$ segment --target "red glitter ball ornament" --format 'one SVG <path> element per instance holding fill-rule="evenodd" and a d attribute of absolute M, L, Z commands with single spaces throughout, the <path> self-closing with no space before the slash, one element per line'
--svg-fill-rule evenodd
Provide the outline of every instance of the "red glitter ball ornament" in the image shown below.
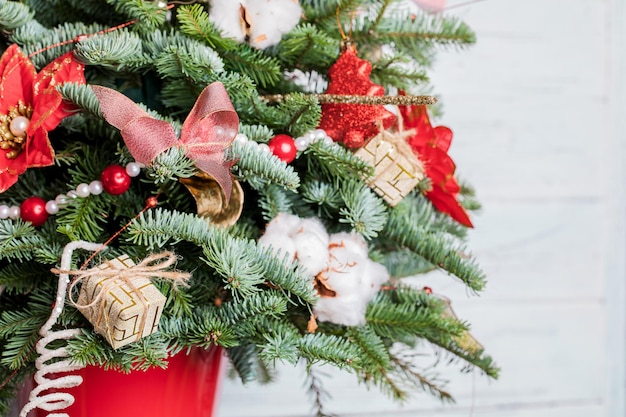
<path fill-rule="evenodd" d="M 127 191 L 131 183 L 131 177 L 127 173 L 125 168 L 119 165 L 110 165 L 103 170 L 100 179 L 104 190 L 108 193 L 114 195 L 120 195 Z"/>
<path fill-rule="evenodd" d="M 43 225 L 48 218 L 48 214 L 45 207 L 46 205 L 46 201 L 39 197 L 34 196 L 28 198 L 21 203 L 20 208 L 20 216 L 24 221 L 31 222 L 33 226 L 37 227 Z"/>
<path fill-rule="evenodd" d="M 378 134 L 382 128 L 387 129 L 395 123 L 396 116 L 381 105 L 337 104 L 322 104 L 322 116 L 319 128 L 325 130 L 327 134 L 337 142 L 343 142 L 348 148 L 360 148 L 366 140 Z M 331 94 L 351 95 L 384 96 L 384 88 L 380 85 L 373 83 L 369 77 L 372 70 L 371 62 L 358 58 L 354 47 L 347 47 L 336 62 L 329 70 L 330 83 L 326 93 Z"/>
<path fill-rule="evenodd" d="M 285 134 L 280 134 L 273 137 L 268 143 L 269 148 L 272 153 L 284 162 L 289 163 L 293 161 L 296 157 L 297 151 L 294 140 L 292 137 Z"/>

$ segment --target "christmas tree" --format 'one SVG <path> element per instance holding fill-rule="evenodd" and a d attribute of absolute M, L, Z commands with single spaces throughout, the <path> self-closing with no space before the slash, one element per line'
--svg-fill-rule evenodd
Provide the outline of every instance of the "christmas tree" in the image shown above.
<path fill-rule="evenodd" d="M 36 371 L 37 348 L 52 313 L 56 314 L 47 331 L 74 330 L 51 344 L 62 347 L 75 366 L 94 365 L 136 372 L 152 367 L 165 367 L 170 356 L 190 348 L 223 347 L 239 377 L 246 383 L 277 362 L 325 363 L 354 372 L 356 379 L 402 399 L 412 391 L 425 390 L 446 400 L 451 396 L 409 360 L 420 343 L 431 343 L 466 369 L 475 367 L 496 378 L 498 369 L 469 333 L 469 325 L 453 314 L 448 301 L 425 288 L 410 287 L 401 279 L 437 269 L 449 272 L 475 292 L 482 291 L 486 278 L 463 244 L 471 223 L 468 212 L 478 207 L 470 185 L 457 183 L 454 164 L 447 153 L 453 133 L 444 126 L 432 127 L 428 113 L 434 111 L 427 73 L 438 47 L 464 48 L 474 42 L 473 32 L 461 21 L 425 11 L 405 0 L 331 0 L 215 1 L 185 4 L 135 0 L 0 0 L 0 294 L 0 416 L 5 414 L 19 384 Z M 103 284 L 96 299 L 84 299 L 100 265 L 123 256 L 147 270 L 159 259 L 171 260 L 175 253 L 176 269 L 146 273 L 165 300 L 157 331 L 119 344 L 100 319 L 117 276 Z M 58 289 L 60 275 L 71 281 L 69 295 Z M 68 244 L 81 241 L 97 245 L 86 251 Z"/>

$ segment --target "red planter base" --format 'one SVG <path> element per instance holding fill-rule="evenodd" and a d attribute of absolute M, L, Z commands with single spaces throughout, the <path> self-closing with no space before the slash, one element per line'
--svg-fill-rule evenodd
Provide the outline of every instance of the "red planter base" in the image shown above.
<path fill-rule="evenodd" d="M 74 395 L 76 402 L 64 411 L 72 417 L 128 417 L 151 416 L 184 417 L 212 417 L 217 407 L 217 399 L 220 390 L 224 363 L 222 349 L 215 348 L 208 350 L 193 349 L 188 356 L 183 352 L 171 358 L 167 369 L 151 369 L 145 372 L 139 371 L 126 374 L 114 371 L 106 371 L 97 367 L 88 367 L 77 372 L 85 379 L 80 386 L 66 391 Z M 39 414 L 31 413 L 31 417 L 43 417 L 48 413 L 38 409 Z"/>

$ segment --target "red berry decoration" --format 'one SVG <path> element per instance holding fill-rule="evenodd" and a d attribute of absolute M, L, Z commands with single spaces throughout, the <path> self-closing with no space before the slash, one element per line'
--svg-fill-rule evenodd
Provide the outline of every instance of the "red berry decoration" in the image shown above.
<path fill-rule="evenodd" d="M 46 201 L 39 197 L 34 196 L 28 198 L 21 203 L 20 208 L 20 216 L 24 221 L 31 222 L 33 226 L 37 227 L 43 225 L 48 218 L 48 214 L 46 210 Z"/>
<path fill-rule="evenodd" d="M 131 183 L 131 177 L 127 173 L 125 168 L 119 165 L 110 165 L 103 170 L 100 179 L 104 190 L 111 195 L 120 195 L 127 191 Z"/>
<path fill-rule="evenodd" d="M 294 139 L 286 134 L 280 134 L 273 137 L 268 143 L 269 148 L 273 155 L 274 155 L 286 163 L 290 163 L 295 159 L 297 152 L 295 145 Z"/>

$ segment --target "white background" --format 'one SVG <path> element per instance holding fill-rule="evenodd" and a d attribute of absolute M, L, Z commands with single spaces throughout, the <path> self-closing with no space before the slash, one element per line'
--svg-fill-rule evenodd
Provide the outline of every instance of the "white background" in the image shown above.
<path fill-rule="evenodd" d="M 626 100 L 624 51 L 626 6 L 622 0 L 487 0 L 450 10 L 471 25 L 478 35 L 478 45 L 464 52 L 444 51 L 431 74 L 446 109 L 441 121 L 456 132 L 451 151 L 461 175 L 475 185 L 485 209 L 474 218 L 476 230 L 472 232 L 470 246 L 489 276 L 489 285 L 480 298 L 467 294 L 463 286 L 441 274 L 422 279 L 433 289 L 452 298 L 456 313 L 473 324 L 473 332 L 502 367 L 501 380 L 491 381 L 479 374 L 459 374 L 454 367 L 442 370 L 458 403 L 445 406 L 423 393 L 401 407 L 374 392 L 355 388 L 352 377 L 332 374 L 324 383 L 334 396 L 328 408 L 341 416 L 369 416 L 626 417 L 624 392 L 625 243 L 625 200 L 623 163 L 626 139 Z M 310 416 L 310 403 L 304 392 L 302 370 L 281 369 L 281 377 L 274 385 L 242 387 L 238 381 L 227 381 L 222 393 L 219 417 L 270 416 Z M 462 2 L 449 0 L 449 7 Z"/>

